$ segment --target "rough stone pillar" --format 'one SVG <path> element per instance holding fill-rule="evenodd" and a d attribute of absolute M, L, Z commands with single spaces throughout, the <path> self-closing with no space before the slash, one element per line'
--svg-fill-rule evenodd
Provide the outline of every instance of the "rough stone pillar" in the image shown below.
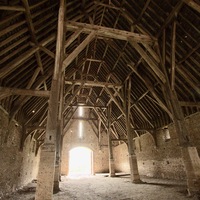
<path fill-rule="evenodd" d="M 114 159 L 109 159 L 109 176 L 111 177 L 115 177 L 115 166 Z"/>
<path fill-rule="evenodd" d="M 198 192 L 199 192 L 200 188 L 200 160 L 196 147 L 182 147 L 182 155 L 185 168 L 187 177 L 187 179 L 188 193 L 191 194 Z"/>
<path fill-rule="evenodd" d="M 56 160 L 54 176 L 54 181 L 53 192 L 54 194 L 60 191 L 59 185 L 60 179 L 60 164 L 59 160 Z"/>
<path fill-rule="evenodd" d="M 52 200 L 53 190 L 53 186 L 52 181 L 54 177 L 54 173 L 55 167 L 54 169 L 55 159 L 55 145 L 50 143 L 46 143 L 42 146 L 40 158 L 39 173 L 38 171 L 37 186 L 35 200 Z"/>
<path fill-rule="evenodd" d="M 57 134 L 56 149 L 56 154 L 55 165 L 54 180 L 53 193 L 56 193 L 60 191 L 59 187 L 60 177 L 60 140 L 61 136 L 60 138 L 61 131 L 60 133 L 60 128 L 59 126 Z"/>
<path fill-rule="evenodd" d="M 62 144 L 61 145 L 62 139 L 61 140 L 62 136 L 62 132 L 63 130 L 62 121 L 62 104 L 61 106 L 62 99 L 60 99 L 59 116 L 57 132 L 56 145 L 56 153 L 55 168 L 54 181 L 53 192 L 54 194 L 60 191 L 59 184 L 61 178 L 60 177 L 61 162 L 60 160 L 61 156 L 61 152 Z M 61 92 L 60 98 L 63 98 L 63 93 Z"/>
<path fill-rule="evenodd" d="M 109 150 L 109 175 L 110 177 L 114 177 L 115 175 L 115 165 L 113 155 L 112 142 L 110 136 L 107 137 L 109 137 L 108 141 L 109 140 L 108 144 Z"/>
<path fill-rule="evenodd" d="M 131 172 L 131 181 L 134 183 L 139 183 L 141 182 L 140 177 L 138 170 L 137 158 L 135 154 L 131 154 L 133 155 L 129 155 L 130 170 Z"/>

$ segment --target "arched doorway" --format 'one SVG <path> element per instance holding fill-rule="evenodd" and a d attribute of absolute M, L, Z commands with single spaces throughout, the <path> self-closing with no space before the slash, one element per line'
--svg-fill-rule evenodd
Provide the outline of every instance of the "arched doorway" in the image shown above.
<path fill-rule="evenodd" d="M 91 149 L 84 147 L 78 147 L 71 149 L 69 152 L 69 171 L 68 176 L 77 176 L 88 175 L 92 175 L 92 171 L 93 171 L 92 167 L 93 159 L 93 153 Z"/>

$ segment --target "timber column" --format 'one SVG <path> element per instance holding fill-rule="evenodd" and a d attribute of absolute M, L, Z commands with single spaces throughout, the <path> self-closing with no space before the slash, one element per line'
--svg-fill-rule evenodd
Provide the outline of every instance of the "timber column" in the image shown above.
<path fill-rule="evenodd" d="M 63 123 L 63 109 L 64 103 L 63 105 L 64 93 L 64 72 L 62 72 L 61 82 L 60 93 L 60 99 L 59 110 L 57 126 L 57 132 L 56 149 L 56 154 L 55 167 L 54 182 L 53 193 L 56 193 L 60 191 L 59 185 L 60 179 L 61 181 L 61 176 L 60 172 L 61 168 L 61 155 L 62 147 Z"/>
<path fill-rule="evenodd" d="M 166 30 L 163 31 L 162 46 L 162 60 L 161 64 L 166 78 L 166 82 L 163 86 L 163 92 L 165 96 L 166 101 L 171 109 L 172 111 L 173 116 L 173 120 L 178 138 L 181 150 L 183 162 L 185 169 L 185 170 L 187 177 L 187 188 L 189 195 L 200 191 L 200 159 L 197 150 L 197 148 L 192 146 L 190 140 L 188 131 L 185 122 L 184 114 L 181 106 L 178 99 L 175 88 L 175 82 L 176 52 L 176 20 L 174 20 L 172 32 L 171 57 L 171 81 L 170 81 L 168 73 L 165 67 L 166 63 Z"/>
<path fill-rule="evenodd" d="M 114 177 L 115 175 L 115 165 L 113 155 L 112 141 L 111 138 L 111 104 L 109 104 L 108 109 L 108 140 L 109 156 L 109 175 L 110 177 Z"/>
<path fill-rule="evenodd" d="M 131 77 L 129 77 L 128 82 L 128 87 L 127 85 L 125 89 L 127 89 L 126 92 L 126 98 L 124 102 L 125 102 L 126 118 L 126 123 L 127 135 L 128 143 L 129 161 L 130 167 L 131 181 L 134 183 L 141 183 L 140 177 L 138 169 L 137 159 L 136 155 L 134 151 L 133 144 L 133 135 L 131 131 L 130 122 L 130 111 L 131 105 L 130 107 L 131 93 Z"/>
<path fill-rule="evenodd" d="M 41 149 L 41 155 L 40 159 L 39 170 L 37 179 L 38 181 L 37 185 L 36 190 L 35 200 L 53 200 L 53 195 L 54 175 L 55 169 L 56 147 L 57 134 L 58 112 L 58 107 L 60 87 L 60 84 L 62 72 L 63 45 L 64 41 L 64 29 L 65 7 L 65 0 L 60 0 L 60 6 L 58 20 L 58 31 L 57 35 L 56 54 L 54 72 L 52 80 L 50 97 L 49 102 L 49 107 L 47 119 L 47 125 L 45 139 L 44 144 Z"/>

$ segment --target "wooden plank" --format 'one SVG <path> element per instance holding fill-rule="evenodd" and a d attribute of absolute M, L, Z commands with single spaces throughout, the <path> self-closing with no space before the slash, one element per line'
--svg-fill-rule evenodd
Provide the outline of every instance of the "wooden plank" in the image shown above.
<path fill-rule="evenodd" d="M 63 114 L 65 113 L 68 107 L 72 102 L 73 100 L 80 91 L 82 89 L 83 85 L 80 86 L 80 87 L 75 90 L 72 96 L 68 99 L 67 98 L 67 103 L 64 105 Z"/>
<path fill-rule="evenodd" d="M 33 9 L 40 6 L 41 5 L 49 1 L 50 0 L 42 0 L 44 1 L 39 1 L 39 2 L 31 6 L 30 5 L 30 9 Z"/>
<path fill-rule="evenodd" d="M 139 16 L 134 23 L 134 25 L 139 23 L 139 22 L 142 18 L 151 1 L 152 0 L 147 0 Z"/>
<path fill-rule="evenodd" d="M 22 14 L 24 13 L 22 12 L 15 12 L 17 13 L 13 13 L 7 16 L 2 19 L 1 18 L 0 25 L 1 26 L 6 23 L 12 20 L 13 19 L 15 19 Z"/>
<path fill-rule="evenodd" d="M 179 67 L 177 64 L 176 67 L 177 73 L 178 73 L 183 77 L 186 82 L 188 82 L 189 85 L 199 94 L 200 94 L 200 86 L 199 88 L 198 84 L 195 83 L 187 74 L 184 70 L 184 66 L 183 68 L 180 64 Z"/>
<path fill-rule="evenodd" d="M 1 87 L 0 85 L 0 94 L 2 94 L 6 93 L 10 95 L 17 95 L 32 96 L 47 97 L 49 97 L 50 92 L 48 91 L 35 90 L 25 89 L 13 88 L 5 87 Z"/>
<path fill-rule="evenodd" d="M 19 65 L 31 56 L 37 51 L 38 51 L 39 48 L 38 47 L 34 47 L 32 48 L 25 53 L 18 57 L 8 64 L 2 68 L 0 70 L 0 78 L 2 78 L 9 74 L 9 73 L 13 71 L 17 68 L 19 67 Z"/>
<path fill-rule="evenodd" d="M 47 128 L 44 126 L 30 126 L 26 127 L 26 130 L 30 131 L 37 130 L 45 130 Z"/>
<path fill-rule="evenodd" d="M 175 73 L 176 59 L 176 55 L 175 57 L 176 51 L 176 21 L 175 19 L 173 24 L 172 31 L 172 35 L 171 50 L 171 89 L 174 90 L 175 88 Z"/>
<path fill-rule="evenodd" d="M 131 39 L 137 42 L 145 42 L 150 43 L 158 41 L 146 35 L 126 31 L 122 30 L 105 27 L 96 25 L 89 24 L 77 22 L 71 21 L 67 21 L 66 24 L 66 28 L 69 30 L 75 31 L 76 30 L 82 28 L 82 32 L 86 33 L 90 33 L 91 31 L 95 31 L 97 36 L 104 37 L 128 41 L 130 39 Z"/>
<path fill-rule="evenodd" d="M 79 80 L 75 79 L 77 80 L 65 80 L 65 84 L 72 85 L 72 84 L 76 85 L 80 85 L 84 84 L 84 86 L 99 87 L 105 87 L 112 88 L 114 87 L 119 88 L 123 87 L 119 84 L 118 84 L 106 82 L 90 81 Z"/>
<path fill-rule="evenodd" d="M 200 5 L 196 2 L 193 0 L 184 0 L 185 3 L 193 9 L 200 13 Z"/>
<path fill-rule="evenodd" d="M 157 38 L 161 35 L 163 31 L 173 19 L 176 14 L 177 16 L 177 14 L 184 4 L 184 0 L 180 0 L 176 5 L 168 16 L 164 23 L 158 32 L 156 36 Z"/>
<path fill-rule="evenodd" d="M 43 46 L 39 46 L 40 49 L 52 58 L 55 59 L 55 54 L 51 51 L 47 49 L 47 48 Z"/>
<path fill-rule="evenodd" d="M 63 65 L 62 70 L 64 71 L 66 67 L 68 67 L 71 63 L 84 48 L 94 39 L 95 35 L 95 31 L 92 31 L 80 45 L 75 49 L 74 50 L 63 62 Z"/>
<path fill-rule="evenodd" d="M 7 33 L 12 31 L 20 26 L 23 26 L 21 25 L 25 24 L 26 21 L 24 20 L 22 21 L 17 23 L 9 26 L 8 27 L 1 30 L 0 33 L 0 37 L 6 34 L 7 34 Z"/>
<path fill-rule="evenodd" d="M 167 112 L 171 119 L 173 119 L 173 116 L 170 110 L 170 108 L 169 110 L 165 104 L 164 104 L 160 98 L 156 93 L 152 84 L 148 79 L 143 76 L 140 75 L 134 67 L 133 65 L 129 64 L 128 66 L 132 69 L 137 76 L 141 79 L 148 89 L 148 91 L 144 93 L 141 97 L 142 99 L 148 92 L 149 90 L 151 93 L 158 103 L 158 104 L 163 110 Z M 133 105 L 135 105 L 134 103 Z"/>
<path fill-rule="evenodd" d="M 180 101 L 179 100 L 180 106 L 185 107 L 200 107 L 200 102 L 188 102 L 184 101 Z"/>
<path fill-rule="evenodd" d="M 126 114 L 123 108 L 119 103 L 113 94 L 107 86 L 105 87 L 107 92 L 110 96 L 110 97 L 117 106 L 122 113 L 122 115 L 123 113 L 125 117 Z"/>
<path fill-rule="evenodd" d="M 0 8 L 0 10 L 5 10 L 9 11 L 7 10 L 12 11 L 23 11 L 24 13 L 25 9 L 21 6 L 5 6 L 1 5 Z"/>
<path fill-rule="evenodd" d="M 64 45 L 65 48 L 67 48 L 77 37 L 81 34 L 82 30 L 83 29 L 79 29 L 75 31 L 66 41 Z"/>
<path fill-rule="evenodd" d="M 95 4 L 98 5 L 108 8 L 121 11 L 122 10 L 126 10 L 121 7 L 117 7 L 111 4 L 108 4 L 102 3 L 98 1 L 94 1 Z"/>
<path fill-rule="evenodd" d="M 162 71 L 159 69 L 158 64 L 153 61 L 151 57 L 148 56 L 148 55 L 142 47 L 134 41 L 132 40 L 131 39 L 130 43 L 132 46 L 132 47 L 136 49 L 136 50 L 142 57 L 147 63 L 155 74 L 157 75 L 160 80 L 164 83 L 166 82 L 166 79 Z"/>

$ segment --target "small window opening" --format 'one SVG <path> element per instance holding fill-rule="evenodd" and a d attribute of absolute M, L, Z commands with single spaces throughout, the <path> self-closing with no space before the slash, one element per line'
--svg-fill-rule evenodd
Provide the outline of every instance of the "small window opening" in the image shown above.
<path fill-rule="evenodd" d="M 79 138 L 82 139 L 83 137 L 83 125 L 82 121 L 79 121 Z"/>
<path fill-rule="evenodd" d="M 79 107 L 79 117 L 83 117 L 83 107 Z"/>
<path fill-rule="evenodd" d="M 164 139 L 165 141 L 169 141 L 171 139 L 170 135 L 169 130 L 168 128 L 164 128 L 163 131 L 164 135 Z"/>

